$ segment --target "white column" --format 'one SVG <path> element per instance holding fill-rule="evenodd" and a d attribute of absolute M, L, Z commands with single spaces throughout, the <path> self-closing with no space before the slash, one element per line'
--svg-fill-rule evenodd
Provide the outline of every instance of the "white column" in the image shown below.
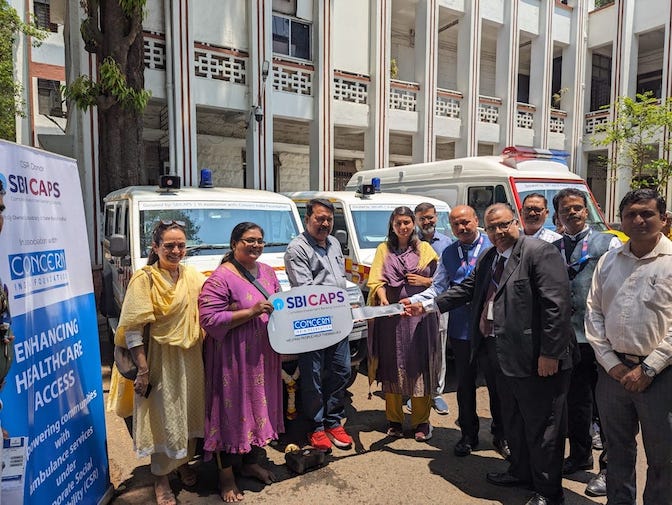
<path fill-rule="evenodd" d="M 519 0 L 510 0 L 504 3 L 504 22 L 498 31 L 496 58 L 496 79 L 495 88 L 496 96 L 502 98 L 502 105 L 499 116 L 500 134 L 500 143 L 494 152 L 501 152 L 503 148 L 514 144 L 514 135 L 516 126 L 517 108 L 517 97 L 519 62 L 519 33 L 518 20 Z"/>
<path fill-rule="evenodd" d="M 540 25 L 539 34 L 532 42 L 531 51 L 530 74 L 530 103 L 536 107 L 536 111 L 534 119 L 534 146 L 546 149 L 548 145 L 548 127 L 550 119 L 550 107 L 552 80 L 553 56 L 552 24 L 554 5 L 553 1 L 542 1 L 540 5 L 539 18 Z"/>
<path fill-rule="evenodd" d="M 572 10 L 570 45 L 563 50 L 561 88 L 566 90 L 561 97 L 560 108 L 568 113 L 565 119 L 565 149 L 570 153 L 569 164 L 570 170 L 585 178 L 587 174 L 587 167 L 584 161 L 586 157 L 583 152 L 583 138 L 585 115 L 589 105 L 585 105 L 584 99 L 588 92 L 589 83 L 585 77 L 591 73 L 587 70 L 591 64 L 591 58 L 587 46 L 587 34 L 586 30 L 587 8 L 585 1 L 581 6 L 577 6 Z"/>
<path fill-rule="evenodd" d="M 246 157 L 246 188 L 274 190 L 273 149 L 273 123 L 271 102 L 273 65 L 272 50 L 272 0 L 247 0 L 249 48 L 249 67 L 247 71 L 247 80 L 249 91 L 249 106 L 247 114 Z M 257 121 L 258 113 L 261 113 L 261 121 Z"/>
<path fill-rule="evenodd" d="M 458 29 L 457 54 L 457 68 L 459 69 L 457 77 L 457 90 L 463 93 L 464 97 L 462 101 L 460 110 L 462 138 L 456 142 L 455 151 L 455 157 L 476 156 L 478 151 L 478 142 L 477 138 L 480 74 L 481 31 L 480 0 L 472 0 L 464 3 L 464 16 L 459 20 Z"/>
<path fill-rule="evenodd" d="M 102 264 L 102 253 L 100 243 L 104 215 L 100 208 L 98 150 L 98 128 L 97 107 L 84 110 L 68 103 L 68 119 L 65 133 L 73 138 L 73 156 L 77 161 L 83 198 L 91 261 L 93 266 Z M 85 50 L 79 27 L 82 20 L 79 0 L 67 0 L 64 29 L 66 83 L 68 84 L 81 75 L 87 75 L 91 80 L 96 81 L 96 57 Z"/>
<path fill-rule="evenodd" d="M 420 0 L 416 8 L 415 39 L 415 81 L 419 83 L 420 88 L 417 99 L 418 129 L 412 140 L 412 158 L 414 163 L 421 163 L 435 160 L 435 143 L 434 126 L 437 78 L 438 46 L 438 6 L 436 0 Z"/>
<path fill-rule="evenodd" d="M 172 161 L 171 172 L 182 177 L 182 185 L 187 186 L 193 186 L 198 184 L 196 125 L 196 111 L 195 104 L 192 99 L 194 92 L 194 45 L 193 6 L 191 0 L 176 0 L 172 5 L 172 12 L 167 12 L 163 14 L 170 17 L 170 22 L 172 45 L 172 51 L 165 56 L 171 59 L 173 72 L 174 91 L 172 96 L 167 95 L 167 106 L 175 121 L 173 137 L 168 140 L 175 145 L 175 157 Z"/>
<path fill-rule="evenodd" d="M 638 45 L 637 38 L 634 32 L 634 0 L 618 0 L 614 6 L 617 10 L 617 20 L 614 38 L 612 66 L 612 105 L 619 96 L 635 96 L 638 56 Z M 610 165 L 608 169 L 606 206 L 605 213 L 608 222 L 616 221 L 618 217 L 618 206 L 622 198 L 629 189 L 632 175 L 630 170 L 617 167 L 618 156 L 622 156 L 618 145 L 609 146 Z M 612 106 L 611 112 L 612 118 L 616 120 L 616 109 Z"/>
<path fill-rule="evenodd" d="M 333 5 L 332 0 L 313 0 L 313 39 L 315 43 L 313 50 L 313 59 L 315 70 L 313 76 L 313 119 L 310 129 L 310 172 L 309 177 L 311 190 L 331 190 L 333 186 L 333 140 L 334 130 L 332 114 L 333 62 Z"/>
<path fill-rule="evenodd" d="M 370 82 L 368 98 L 369 102 L 369 124 L 365 134 L 365 169 L 383 168 L 389 166 L 389 99 L 390 77 L 391 14 L 392 0 L 371 0 L 370 24 Z"/>

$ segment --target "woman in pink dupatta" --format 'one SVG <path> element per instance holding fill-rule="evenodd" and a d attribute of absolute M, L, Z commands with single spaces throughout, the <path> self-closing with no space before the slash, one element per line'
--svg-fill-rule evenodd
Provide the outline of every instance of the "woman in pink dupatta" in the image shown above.
<path fill-rule="evenodd" d="M 254 477 L 267 485 L 275 480 L 275 475 L 259 464 L 261 448 L 284 431 L 280 356 L 270 347 L 267 329 L 268 318 L 273 309 L 266 296 L 246 277 L 246 273 L 254 277 L 268 296 L 281 290 L 275 272 L 270 266 L 257 261 L 264 249 L 263 230 L 255 223 L 243 222 L 234 227 L 230 241 L 231 251 L 224 256 L 222 263 L 204 284 L 199 300 L 200 322 L 206 333 L 204 346 L 206 403 L 204 448 L 206 461 L 215 456 L 219 470 L 220 494 L 224 502 L 237 502 L 244 498 L 236 484 L 233 469 L 233 464 L 242 459 L 241 475 Z"/>

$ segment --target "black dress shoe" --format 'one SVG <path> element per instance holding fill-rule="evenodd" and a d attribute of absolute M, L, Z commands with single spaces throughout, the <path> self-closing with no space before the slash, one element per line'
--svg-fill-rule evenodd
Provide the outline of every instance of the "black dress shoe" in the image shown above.
<path fill-rule="evenodd" d="M 458 441 L 454 447 L 454 454 L 459 457 L 465 457 L 471 454 L 472 450 L 478 446 L 479 442 L 478 438 L 473 438 L 465 435 Z"/>
<path fill-rule="evenodd" d="M 506 439 L 494 438 L 492 442 L 496 450 L 505 460 L 509 460 L 511 453 Z"/>
<path fill-rule="evenodd" d="M 490 472 L 486 474 L 486 480 L 490 483 L 498 486 L 509 487 L 522 486 L 526 486 L 530 483 L 515 476 L 508 472 Z"/>
<path fill-rule="evenodd" d="M 607 469 L 599 470 L 599 473 L 589 481 L 585 490 L 585 494 L 592 497 L 599 497 L 607 495 L 607 490 L 606 479 Z"/>
<path fill-rule="evenodd" d="M 544 496 L 537 493 L 531 498 L 527 501 L 525 505 L 563 505 L 565 502 L 563 497 L 554 500 Z"/>
<path fill-rule="evenodd" d="M 582 461 L 578 461 L 572 458 L 567 458 L 564 462 L 562 471 L 563 475 L 567 475 L 572 474 L 580 470 L 592 470 L 594 463 L 592 454 L 587 460 Z"/>

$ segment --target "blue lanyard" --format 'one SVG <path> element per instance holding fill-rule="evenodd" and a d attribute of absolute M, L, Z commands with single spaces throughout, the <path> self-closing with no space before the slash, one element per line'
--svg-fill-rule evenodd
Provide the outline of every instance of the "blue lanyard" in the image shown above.
<path fill-rule="evenodd" d="M 478 258 L 481 247 L 484 241 L 484 237 L 481 235 L 479 239 L 478 243 L 474 250 L 472 257 L 470 259 L 468 253 L 465 259 L 462 246 L 458 246 L 458 253 L 460 258 L 461 266 L 465 272 L 465 278 L 469 277 L 470 273 L 474 268 Z"/>
<path fill-rule="evenodd" d="M 582 264 L 587 262 L 591 258 L 588 254 L 588 238 L 592 232 L 591 228 L 583 239 L 581 251 L 581 257 L 576 261 L 571 263 L 567 263 L 565 248 L 565 244 L 564 237 L 560 242 L 560 249 L 563 260 L 566 264 L 568 269 L 572 269 L 578 272 Z"/>

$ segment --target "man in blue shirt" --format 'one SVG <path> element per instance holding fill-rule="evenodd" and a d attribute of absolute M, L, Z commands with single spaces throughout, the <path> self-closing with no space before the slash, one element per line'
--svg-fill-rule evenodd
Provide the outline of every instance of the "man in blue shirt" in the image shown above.
<path fill-rule="evenodd" d="M 456 366 L 457 384 L 458 418 L 462 436 L 453 449 L 456 456 L 468 456 L 478 445 L 479 420 L 476 410 L 476 395 L 477 363 L 471 360 L 471 338 L 470 331 L 471 309 L 468 305 L 449 311 L 448 332 Z M 467 278 L 473 269 L 479 256 L 489 249 L 492 245 L 486 234 L 478 231 L 478 218 L 474 209 L 465 205 L 454 207 L 450 214 L 450 223 L 453 234 L 457 239 L 443 251 L 439 265 L 431 286 L 421 293 L 410 298 L 411 303 L 432 299 Z M 478 362 L 483 369 L 490 397 L 490 406 L 492 417 L 491 430 L 494 436 L 493 443 L 500 454 L 506 459 L 510 455 L 508 445 L 504 437 L 500 406 L 496 388 L 495 369 L 489 361 L 486 353 L 479 353 Z"/>
<path fill-rule="evenodd" d="M 424 202 L 417 205 L 414 210 L 416 221 L 416 226 L 419 231 L 418 236 L 424 241 L 428 242 L 440 258 L 446 247 L 452 243 L 451 238 L 437 231 L 436 226 L 438 218 L 435 206 L 432 203 Z M 432 399 L 432 405 L 438 414 L 446 416 L 449 412 L 448 406 L 442 396 L 445 385 L 446 361 L 446 342 L 447 336 L 445 330 L 441 336 L 439 353 L 440 351 L 442 358 L 437 385 L 437 389 Z M 432 285 L 432 278 L 420 276 L 416 274 L 409 274 L 408 278 L 410 285 L 418 285 L 428 287 Z M 445 319 L 442 314 L 441 329 L 445 329 L 446 326 Z M 410 411 L 410 399 L 407 404 L 407 407 Z"/>

